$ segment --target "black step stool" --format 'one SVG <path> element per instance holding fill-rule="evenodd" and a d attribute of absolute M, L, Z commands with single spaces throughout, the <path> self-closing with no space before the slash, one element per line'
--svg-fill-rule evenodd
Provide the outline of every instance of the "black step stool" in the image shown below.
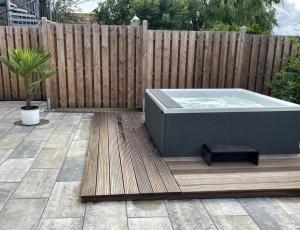
<path fill-rule="evenodd" d="M 257 165 L 259 164 L 259 153 L 257 150 L 250 146 L 245 144 L 204 144 L 203 146 L 202 153 L 202 157 L 209 167 L 210 166 L 212 162 L 234 162 L 239 161 L 237 162 L 246 161 L 250 161 Z"/>

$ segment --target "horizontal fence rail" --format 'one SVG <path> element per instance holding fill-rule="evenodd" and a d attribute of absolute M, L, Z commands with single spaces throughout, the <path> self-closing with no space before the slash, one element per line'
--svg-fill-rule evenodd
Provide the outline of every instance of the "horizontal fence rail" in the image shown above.
<path fill-rule="evenodd" d="M 70 108 L 98 107 L 141 108 L 142 104 L 143 93 L 146 88 L 244 88 L 268 95 L 271 94 L 266 84 L 276 78 L 276 73 L 287 64 L 288 60 L 296 51 L 296 47 L 289 37 L 262 35 L 250 35 L 243 32 L 218 32 L 147 30 L 147 21 L 141 26 L 76 25 L 72 24 L 48 24 L 44 22 L 41 27 L 36 28 L 20 27 L 0 27 L 0 56 L 7 56 L 7 49 L 11 47 L 21 49 L 27 47 L 45 47 L 54 55 L 50 63 L 56 70 L 55 76 L 42 83 L 41 87 L 36 96 L 36 100 L 44 100 L 49 96 L 53 107 Z M 19 78 L 15 77 L 4 65 L 0 65 L 0 100 L 24 100 L 24 82 Z"/>

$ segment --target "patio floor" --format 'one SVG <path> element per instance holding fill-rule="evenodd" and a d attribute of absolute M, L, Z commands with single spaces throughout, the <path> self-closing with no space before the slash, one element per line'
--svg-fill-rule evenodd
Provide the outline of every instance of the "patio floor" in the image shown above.
<path fill-rule="evenodd" d="M 89 113 L 53 113 L 41 112 L 42 116 L 50 120 L 49 124 L 33 128 L 14 126 L 13 122 L 20 119 L 18 108 L 24 103 L 16 102 L 0 102 L 0 229 L 6 230 L 27 229 L 112 229 L 128 229 L 132 230 L 155 229 L 173 230 L 211 229 L 300 229 L 300 197 L 279 198 L 200 199 L 184 200 L 129 201 L 90 203 L 81 203 L 80 198 L 80 189 L 83 176 L 89 136 L 93 114 Z M 40 106 L 45 109 L 45 103 Z"/>

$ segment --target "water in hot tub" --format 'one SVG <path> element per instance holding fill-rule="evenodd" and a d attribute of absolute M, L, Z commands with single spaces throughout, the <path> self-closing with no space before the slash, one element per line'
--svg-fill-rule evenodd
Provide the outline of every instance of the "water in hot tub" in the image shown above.
<path fill-rule="evenodd" d="M 259 107 L 263 107 L 263 105 L 254 101 L 245 99 L 243 98 L 231 96 L 225 96 L 221 97 L 172 97 L 172 99 L 178 103 L 180 105 L 185 108 L 244 108 Z"/>

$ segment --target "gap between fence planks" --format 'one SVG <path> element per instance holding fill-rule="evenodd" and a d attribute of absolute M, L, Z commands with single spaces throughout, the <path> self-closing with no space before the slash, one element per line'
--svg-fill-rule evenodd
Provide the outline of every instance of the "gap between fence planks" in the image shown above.
<path fill-rule="evenodd" d="M 276 78 L 276 73 L 286 65 L 290 57 L 295 54 L 295 45 L 288 37 L 263 35 L 252 35 L 241 32 L 168 31 L 164 30 L 148 30 L 146 20 L 142 26 L 125 26 L 58 24 L 48 24 L 43 20 L 42 26 L 35 28 L 13 27 L 0 27 L 0 55 L 7 56 L 7 48 L 45 47 L 54 54 L 50 63 L 57 71 L 53 78 L 42 84 L 41 90 L 37 92 L 36 100 L 45 100 L 48 95 L 51 99 L 52 107 L 71 108 L 99 107 L 142 108 L 143 95 L 146 88 L 224 88 L 240 87 L 269 95 L 270 91 L 265 84 Z M 0 100 L 24 100 L 24 84 L 21 79 L 12 77 L 12 74 L 5 66 L 1 65 L 0 72 Z"/>

